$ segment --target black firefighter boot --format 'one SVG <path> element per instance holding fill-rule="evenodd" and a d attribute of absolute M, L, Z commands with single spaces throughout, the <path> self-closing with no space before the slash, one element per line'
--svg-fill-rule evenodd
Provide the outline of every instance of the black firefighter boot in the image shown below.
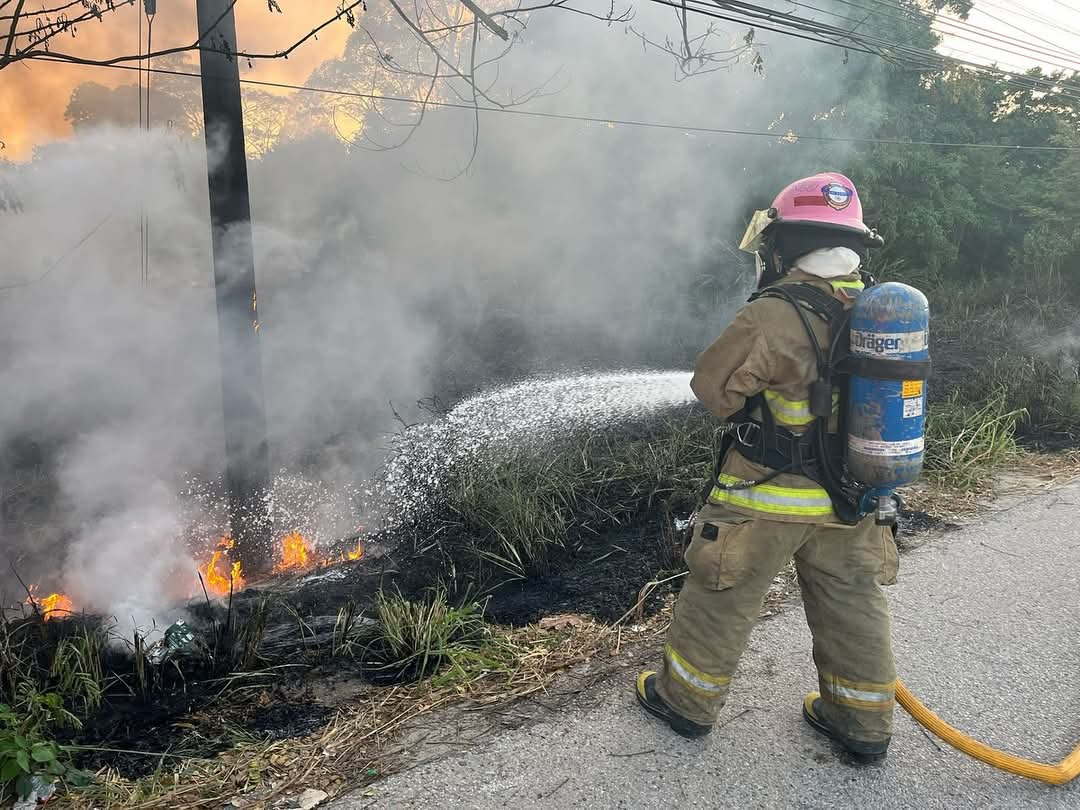
<path fill-rule="evenodd" d="M 692 739 L 704 737 L 712 730 L 712 725 L 701 724 L 687 719 L 669 706 L 658 693 L 656 689 L 656 682 L 657 674 L 652 671 L 644 671 L 639 674 L 636 685 L 636 694 L 638 702 L 647 712 L 667 722 L 676 733 L 686 738 Z"/>
<path fill-rule="evenodd" d="M 877 742 L 872 742 L 857 740 L 845 735 L 834 728 L 825 720 L 821 710 L 823 700 L 818 692 L 811 692 L 806 696 L 803 706 L 803 716 L 810 726 L 823 735 L 837 743 L 859 764 L 874 764 L 882 762 L 885 758 L 889 744 L 889 739 Z"/>

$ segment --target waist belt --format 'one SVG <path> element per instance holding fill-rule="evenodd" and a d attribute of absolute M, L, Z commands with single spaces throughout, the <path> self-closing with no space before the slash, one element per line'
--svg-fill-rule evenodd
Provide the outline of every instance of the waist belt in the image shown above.
<path fill-rule="evenodd" d="M 731 447 L 749 461 L 777 472 L 795 472 L 820 483 L 820 462 L 815 435 L 818 426 L 813 425 L 801 435 L 775 424 L 766 426 L 756 419 L 748 418 L 734 427 Z M 844 447 L 838 435 L 831 433 L 828 437 L 828 451 L 836 457 L 841 457 Z"/>

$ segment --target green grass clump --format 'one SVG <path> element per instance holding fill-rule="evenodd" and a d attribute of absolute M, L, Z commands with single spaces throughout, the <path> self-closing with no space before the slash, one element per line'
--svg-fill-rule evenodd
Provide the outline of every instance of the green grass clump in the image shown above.
<path fill-rule="evenodd" d="M 984 489 L 999 469 L 1015 457 L 1019 451 L 1016 442 L 1016 426 L 1025 414 L 1024 409 L 1010 409 L 1005 389 L 999 388 L 982 403 L 966 403 L 957 392 L 944 400 L 936 402 L 929 408 L 926 426 L 926 452 L 924 468 L 928 478 L 940 484 L 965 491 Z"/>
<path fill-rule="evenodd" d="M 453 682 L 468 681 L 488 672 L 506 670 L 513 658 L 504 640 L 497 638 L 485 620 L 482 603 L 467 601 L 458 607 L 449 604 L 445 590 L 437 588 L 421 599 L 410 600 L 397 591 L 377 593 L 375 608 L 376 629 L 362 656 L 362 665 L 375 679 L 410 680 L 433 676 L 432 685 L 438 686 Z"/>
<path fill-rule="evenodd" d="M 609 529 L 659 520 L 672 511 L 692 511 L 718 448 L 720 436 L 715 419 L 696 407 L 631 427 L 617 427 L 572 438 L 543 456 L 524 453 L 453 471 L 431 523 L 419 533 L 418 552 L 440 551 L 457 566 L 493 567 L 516 578 L 544 572 L 552 552 Z"/>

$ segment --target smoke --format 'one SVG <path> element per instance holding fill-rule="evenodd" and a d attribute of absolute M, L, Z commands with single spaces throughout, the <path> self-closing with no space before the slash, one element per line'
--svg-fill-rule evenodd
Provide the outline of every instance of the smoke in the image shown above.
<path fill-rule="evenodd" d="M 453 182 L 473 152 L 473 112 L 432 109 L 405 148 L 370 152 L 325 133 L 284 141 L 250 167 L 264 370 L 274 469 L 283 469 L 275 496 L 279 533 L 302 526 L 325 538 L 361 517 L 355 494 L 379 467 L 397 412 L 409 422 L 423 417 L 415 402 L 433 395 L 448 403 L 488 385 L 534 374 L 613 368 L 688 367 L 695 353 L 720 330 L 749 284 L 749 266 L 732 248 L 748 212 L 793 176 L 820 170 L 800 144 L 607 123 L 610 118 L 757 130 L 803 120 L 832 106 L 857 65 L 845 65 L 839 52 L 790 39 L 764 44 L 765 75 L 743 62 L 728 70 L 674 82 L 672 59 L 619 28 L 556 11 L 535 15 L 527 35 L 500 64 L 499 87 L 559 89 L 527 109 L 594 116 L 593 124 L 495 113 L 480 114 L 476 160 Z M 2 530 L 8 557 L 25 577 L 73 592 L 79 605 L 146 620 L 155 610 L 195 590 L 194 559 L 221 530 L 221 503 L 208 493 L 223 467 L 220 385 L 203 145 L 177 133 L 102 129 L 40 148 L 33 162 L 0 166 L 0 185 L 18 196 L 21 212 L 0 214 L 0 237 L 7 249 L 0 275 L 0 292 L 0 446 L 6 483 Z M 152 249 L 149 284 L 140 279 L 139 206 L 148 211 Z M 675 35 L 674 18 L 645 4 L 634 28 Z"/>

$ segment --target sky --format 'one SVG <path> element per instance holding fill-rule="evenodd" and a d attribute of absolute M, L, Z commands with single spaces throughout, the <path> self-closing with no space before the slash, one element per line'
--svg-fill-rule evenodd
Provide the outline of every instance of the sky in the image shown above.
<path fill-rule="evenodd" d="M 89 80 L 111 87 L 136 82 L 133 72 L 88 66 L 20 62 L 0 72 L 0 108 L 3 112 L 0 139 L 6 144 L 0 156 L 16 159 L 27 158 L 36 143 L 71 134 L 71 128 L 63 116 L 73 88 Z M 276 53 L 334 15 L 339 0 L 281 0 L 282 14 L 270 13 L 264 0 L 240 0 L 236 7 L 239 45 L 243 50 Z M 345 21 L 337 21 L 285 59 L 269 59 L 241 65 L 244 78 L 301 84 L 322 61 L 340 54 L 351 30 Z M 110 14 L 105 21 L 81 26 L 74 38 L 58 37 L 53 43 L 53 49 L 92 58 L 139 52 L 139 17 L 134 6 L 122 6 Z M 195 37 L 195 2 L 161 1 L 153 28 L 154 50 L 189 44 Z"/>
<path fill-rule="evenodd" d="M 975 7 L 966 21 L 967 24 L 940 24 L 936 27 L 945 36 L 940 50 L 944 54 L 982 63 L 995 63 L 1002 67 L 1019 71 L 1039 66 L 1050 72 L 1062 68 L 1080 71 L 1080 2 L 1076 0 L 976 0 Z M 1021 40 L 1025 44 L 1020 44 L 1006 40 Z"/>
<path fill-rule="evenodd" d="M 977 0 L 975 9 L 965 23 L 940 22 L 938 28 L 943 37 L 942 53 L 982 63 L 995 62 L 1006 69 L 1023 70 L 1039 65 L 1048 70 L 1063 68 L 1080 69 L 1080 0 Z M 5 111 L 0 125 L 1 157 L 17 160 L 28 158 L 36 144 L 72 133 L 64 114 L 72 90 L 83 81 L 93 81 L 111 87 L 132 82 L 132 74 L 126 71 L 43 63 L 20 63 L 0 72 L 0 110 Z M 289 44 L 334 14 L 338 0 L 281 0 L 282 14 L 270 13 L 264 0 L 240 0 L 237 6 L 240 46 L 244 49 L 273 52 Z M 337 21 L 296 51 L 288 60 L 264 60 L 242 67 L 244 77 L 301 84 L 322 61 L 340 55 L 351 30 L 344 21 Z M 60 38 L 53 47 L 92 57 L 135 51 L 139 40 L 139 19 L 134 6 L 124 6 L 108 17 L 108 22 L 82 26 L 74 39 Z M 155 22 L 154 47 L 170 47 L 190 41 L 194 28 L 194 3 L 161 2 Z M 1005 41 L 1010 38 L 1024 40 L 1023 46 Z"/>

